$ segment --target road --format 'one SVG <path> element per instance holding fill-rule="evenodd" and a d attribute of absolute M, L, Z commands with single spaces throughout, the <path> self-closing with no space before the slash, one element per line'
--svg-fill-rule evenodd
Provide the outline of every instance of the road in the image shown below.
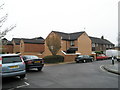
<path fill-rule="evenodd" d="M 107 72 L 100 68 L 101 65 L 104 65 L 111 64 L 111 60 L 106 60 L 102 61 L 95 61 L 91 63 L 92 62 L 84 63 L 80 63 L 62 64 L 49 66 L 45 66 L 43 69 L 43 71 L 39 72 L 35 70 L 28 71 L 27 74 L 26 78 L 21 80 L 18 78 L 11 78 L 3 79 L 2 87 L 5 88 L 11 89 L 18 88 L 118 88 L 118 75 Z"/>

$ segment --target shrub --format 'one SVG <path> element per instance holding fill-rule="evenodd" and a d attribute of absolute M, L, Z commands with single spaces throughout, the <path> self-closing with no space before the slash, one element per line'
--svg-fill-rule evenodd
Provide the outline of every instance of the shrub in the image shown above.
<path fill-rule="evenodd" d="M 60 55 L 56 55 L 52 56 L 46 56 L 43 58 L 45 63 L 53 63 L 64 62 L 64 57 Z"/>
<path fill-rule="evenodd" d="M 94 53 L 99 54 L 103 54 L 103 51 L 97 51 Z"/>

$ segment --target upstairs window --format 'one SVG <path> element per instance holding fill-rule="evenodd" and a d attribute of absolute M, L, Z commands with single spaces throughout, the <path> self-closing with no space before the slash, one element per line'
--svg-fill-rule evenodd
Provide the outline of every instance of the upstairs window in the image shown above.
<path fill-rule="evenodd" d="M 92 43 L 92 47 L 95 47 L 95 45 L 96 44 Z"/>
<path fill-rule="evenodd" d="M 96 47 L 98 47 L 98 44 L 96 44 Z"/>
<path fill-rule="evenodd" d="M 70 45 L 72 46 L 76 45 L 74 43 L 74 41 L 70 41 Z"/>

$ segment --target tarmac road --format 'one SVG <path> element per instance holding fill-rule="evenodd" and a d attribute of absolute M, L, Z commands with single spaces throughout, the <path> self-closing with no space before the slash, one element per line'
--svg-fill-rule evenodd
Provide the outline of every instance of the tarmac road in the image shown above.
<path fill-rule="evenodd" d="M 106 65 L 111 64 L 111 60 L 106 60 L 102 61 L 97 61 L 90 63 L 92 62 L 84 63 L 78 63 L 64 64 L 60 64 L 49 66 L 45 66 L 43 69 L 43 71 L 39 72 L 35 70 L 28 71 L 25 79 L 21 80 L 17 78 L 8 78 L 3 80 L 2 84 L 2 88 L 7 88 L 11 90 L 17 88 L 118 88 L 118 75 L 110 73 L 106 71 L 101 68 L 100 69 L 101 65 Z"/>

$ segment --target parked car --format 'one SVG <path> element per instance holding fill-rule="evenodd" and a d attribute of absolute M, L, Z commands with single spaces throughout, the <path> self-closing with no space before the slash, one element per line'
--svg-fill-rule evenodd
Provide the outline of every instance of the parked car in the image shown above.
<path fill-rule="evenodd" d="M 44 60 L 43 59 L 33 55 L 26 55 L 22 56 L 22 57 L 26 65 L 26 70 L 32 69 L 33 68 L 37 68 L 39 72 L 40 71 L 41 71 L 44 65 Z"/>
<path fill-rule="evenodd" d="M 2 61 L 2 66 L 1 64 L 2 68 L 2 76 L 3 78 L 7 77 L 20 76 L 20 78 L 24 78 L 26 74 L 25 65 L 24 61 L 23 60 L 20 55 L 16 54 L 0 54 L 0 61 Z"/>
<path fill-rule="evenodd" d="M 102 60 L 109 59 L 109 57 L 104 55 L 105 54 L 99 54 L 101 55 L 97 55 L 96 60 Z"/>
<path fill-rule="evenodd" d="M 93 57 L 92 57 L 88 55 L 79 55 L 81 56 L 77 56 L 75 59 L 76 63 L 83 62 L 90 62 L 88 61 L 92 62 L 93 61 Z"/>

